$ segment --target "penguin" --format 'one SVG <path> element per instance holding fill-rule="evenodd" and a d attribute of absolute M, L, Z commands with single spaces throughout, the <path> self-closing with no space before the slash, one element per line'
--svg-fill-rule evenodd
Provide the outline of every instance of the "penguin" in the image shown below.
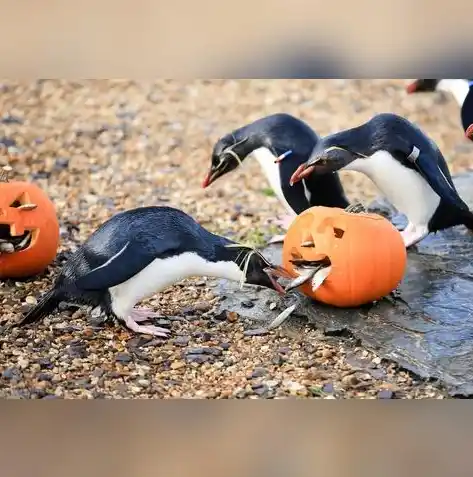
<path fill-rule="evenodd" d="M 207 187 L 220 177 L 236 169 L 246 158 L 251 156 L 258 161 L 271 187 L 288 214 L 278 222 L 286 230 L 297 215 L 312 206 L 321 206 L 346 208 L 349 204 L 340 180 L 337 174 L 322 178 L 314 175 L 293 187 L 289 187 L 289 179 L 296 169 L 307 160 L 318 141 L 319 137 L 308 124 L 293 116 L 285 113 L 277 113 L 256 120 L 225 135 L 216 142 L 212 152 L 210 169 L 202 184 L 203 189 Z M 276 236 L 271 239 L 272 243 L 283 240 L 284 236 Z"/>
<path fill-rule="evenodd" d="M 295 172 L 291 179 L 292 184 L 313 173 L 323 176 L 328 173 L 341 170 L 355 171 L 363 173 L 370 178 L 396 209 L 407 216 L 408 226 L 401 232 L 406 248 L 416 244 L 430 233 L 461 224 L 473 231 L 473 215 L 466 204 L 460 197 L 454 185 L 445 160 L 437 145 L 415 125 L 401 116 L 390 113 L 382 113 L 374 116 L 362 125 L 327 136 L 321 139 L 311 155 L 310 159 Z"/>
<path fill-rule="evenodd" d="M 461 123 L 467 139 L 473 141 L 473 79 L 417 79 L 408 85 L 406 89 L 408 94 L 427 92 L 441 91 L 452 94 L 460 107 L 461 115 Z"/>
<path fill-rule="evenodd" d="M 118 213 L 102 224 L 66 262 L 53 286 L 17 325 L 21 326 L 35 322 L 54 311 L 61 301 L 101 308 L 107 317 L 121 320 L 131 331 L 163 337 L 168 337 L 168 329 L 138 323 L 160 316 L 150 311 L 134 308 L 137 303 L 183 279 L 194 276 L 212 276 L 268 288 L 284 295 L 284 290 L 275 277 L 288 277 L 287 272 L 281 267 L 272 264 L 258 251 L 209 232 L 183 211 L 167 206 L 149 206 Z"/>

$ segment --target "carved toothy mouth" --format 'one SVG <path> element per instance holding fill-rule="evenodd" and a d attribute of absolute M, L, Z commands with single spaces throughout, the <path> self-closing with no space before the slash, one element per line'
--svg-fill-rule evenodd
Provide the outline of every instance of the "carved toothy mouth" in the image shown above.
<path fill-rule="evenodd" d="M 19 236 L 12 236 L 10 232 L 10 226 L 6 224 L 0 224 L 0 254 L 5 253 L 9 254 L 10 253 L 18 252 L 27 249 L 31 244 L 32 240 L 34 231 L 25 231 L 25 233 Z"/>

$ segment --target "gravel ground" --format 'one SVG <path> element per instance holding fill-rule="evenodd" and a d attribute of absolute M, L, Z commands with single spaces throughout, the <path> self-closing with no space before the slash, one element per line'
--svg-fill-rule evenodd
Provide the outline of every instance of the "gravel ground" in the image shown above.
<path fill-rule="evenodd" d="M 213 142 L 222 134 L 264 115 L 283 110 L 303 118 L 322 135 L 366 120 L 375 113 L 385 111 L 398 112 L 419 123 L 436 140 L 448 158 L 453 173 L 467 168 L 472 148 L 463 140 L 458 107 L 452 98 L 435 95 L 405 96 L 405 80 L 219 80 L 134 82 L 126 80 L 96 80 L 76 82 L 43 80 L 29 83 L 3 82 L 1 86 L 1 142 L 10 147 L 8 157 L 3 147 L 0 164 L 14 167 L 13 179 L 33 180 L 46 190 L 56 204 L 61 223 L 62 238 L 59 257 L 44 276 L 29 281 L 0 283 L 2 325 L 19 317 L 51 283 L 64 258 L 100 224 L 116 212 L 141 205 L 170 204 L 186 211 L 213 231 L 236 239 L 253 240 L 268 237 L 275 231 L 270 221 L 283 211 L 276 199 L 267 195 L 267 184 L 257 164 L 249 163 L 204 191 L 200 186 L 209 164 L 209 155 Z M 202 277 L 180 283 L 144 303 L 172 317 L 160 325 L 172 327 L 175 335 L 168 342 L 132 334 L 120 326 L 102 324 L 100 318 L 87 316 L 88 310 L 66 307 L 34 328 L 9 330 L 1 333 L 0 396 L 22 398 L 146 398 L 179 397 L 251 398 L 293 396 L 327 398 L 373 397 L 384 398 L 446 397 L 441 389 L 423 382 L 348 341 L 324 338 L 313 328 L 300 335 L 287 327 L 264 336 L 247 336 L 244 331 L 249 325 L 234 315 L 217 316 L 211 311 L 215 299 Z M 374 197 L 375 187 L 360 174 L 341 175 L 351 199 Z"/>

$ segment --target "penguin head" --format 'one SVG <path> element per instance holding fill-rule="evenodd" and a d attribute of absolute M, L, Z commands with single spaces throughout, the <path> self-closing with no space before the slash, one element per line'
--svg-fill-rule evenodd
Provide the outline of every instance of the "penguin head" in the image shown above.
<path fill-rule="evenodd" d="M 284 288 L 277 281 L 278 277 L 293 278 L 283 267 L 273 264 L 258 251 L 252 247 L 239 244 L 232 244 L 226 246 L 235 249 L 234 261 L 242 271 L 244 275 L 245 283 L 264 287 L 276 290 L 280 294 L 285 294 Z"/>
<path fill-rule="evenodd" d="M 297 168 L 290 180 L 290 186 L 307 177 L 314 172 L 321 174 L 333 173 L 343 168 L 353 161 L 363 156 L 364 155 L 352 151 L 346 147 L 332 145 L 327 147 L 317 147 L 308 160 Z"/>
<path fill-rule="evenodd" d="M 251 152 L 248 147 L 250 142 L 248 136 L 239 139 L 233 134 L 228 134 L 218 140 L 214 147 L 212 152 L 210 169 L 202 184 L 203 189 L 207 187 L 217 179 L 222 176 L 236 169 L 242 162 L 247 155 Z"/>
<path fill-rule="evenodd" d="M 407 93 L 410 94 L 424 92 L 432 92 L 436 91 L 438 83 L 441 80 L 437 79 L 417 79 L 408 85 L 406 89 Z"/>

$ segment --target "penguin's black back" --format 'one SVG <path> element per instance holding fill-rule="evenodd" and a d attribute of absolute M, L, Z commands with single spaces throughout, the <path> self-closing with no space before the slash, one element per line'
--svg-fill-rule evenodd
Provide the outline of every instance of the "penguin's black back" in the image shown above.
<path fill-rule="evenodd" d="M 205 229 L 190 216 L 181 210 L 167 206 L 146 206 L 118 213 L 102 224 L 99 228 L 95 230 L 79 249 L 74 253 L 64 266 L 59 278 L 59 282 L 69 283 L 74 282 L 77 278 L 102 265 L 113 256 L 120 252 L 127 242 L 139 240 L 141 249 L 146 253 L 158 253 L 160 258 L 165 258 L 187 252 L 194 252 L 209 261 L 215 261 L 220 258 L 218 245 L 223 245 L 232 241 L 213 234 Z"/>
<path fill-rule="evenodd" d="M 249 141 L 251 146 L 252 136 L 257 141 L 259 147 L 263 146 L 269 149 L 276 157 L 289 151 L 293 152 L 279 164 L 281 181 L 281 188 L 286 199 L 293 210 L 298 214 L 312 206 L 347 207 L 349 203 L 346 197 L 338 174 L 329 174 L 322 177 L 313 174 L 304 181 L 311 194 L 311 200 L 306 199 L 303 183 L 296 183 L 291 187 L 289 183 L 291 177 L 297 168 L 307 160 L 320 139 L 316 132 L 305 122 L 287 113 L 277 113 L 272 115 L 259 119 L 248 125 L 238 129 L 233 133 L 237 138 L 250 137 Z"/>

